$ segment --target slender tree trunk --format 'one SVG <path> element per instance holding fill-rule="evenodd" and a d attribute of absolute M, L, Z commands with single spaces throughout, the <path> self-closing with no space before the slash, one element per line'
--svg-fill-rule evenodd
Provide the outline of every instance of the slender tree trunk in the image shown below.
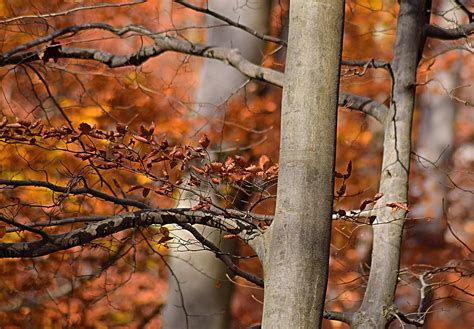
<path fill-rule="evenodd" d="M 401 0 L 398 18 L 394 59 L 392 63 L 393 78 L 391 106 L 384 125 L 385 132 L 383 158 L 381 172 L 381 179 L 379 191 L 385 195 L 376 203 L 377 218 L 373 225 L 373 245 L 371 267 L 367 289 L 361 306 L 353 320 L 353 328 L 385 328 L 393 318 L 395 307 L 393 303 L 398 276 L 401 242 L 404 224 L 407 211 L 398 205 L 407 204 L 411 143 L 412 119 L 415 97 L 417 68 L 424 42 L 423 26 L 428 22 L 429 8 L 428 1 L 412 0 Z"/>
<path fill-rule="evenodd" d="M 266 235 L 267 256 L 264 263 L 265 277 L 263 328 L 319 328 L 321 324 L 327 281 L 332 211 L 337 104 L 344 10 L 344 1 L 320 1 L 292 0 L 290 7 L 289 44 L 283 93 L 279 175 L 276 213 L 274 221 Z"/>
<path fill-rule="evenodd" d="M 169 280 L 169 287 L 167 303 L 163 313 L 164 323 L 163 329 L 186 328 L 186 322 L 190 328 L 225 329 L 230 328 L 230 303 L 233 285 L 226 277 L 227 268 L 212 252 L 202 251 L 202 247 L 192 248 L 195 239 L 187 232 L 182 230 L 177 232 L 178 236 L 185 241 L 191 241 L 190 246 L 180 251 L 174 250 L 170 252 L 169 264 L 174 273 Z M 241 73 L 228 65 L 215 60 L 205 60 L 200 75 L 200 84 L 197 90 L 195 99 L 196 105 L 195 109 L 208 123 L 208 127 L 202 131 L 208 130 L 214 124 L 222 125 L 224 117 L 226 101 L 242 86 L 246 79 Z M 208 16 L 205 24 L 209 26 L 207 44 L 237 48 L 248 59 L 256 63 L 260 63 L 262 51 L 263 42 L 249 34 L 233 27 L 215 27 L 223 24 L 223 22 Z M 248 5 L 242 0 L 208 0 L 208 8 L 263 33 L 268 28 L 269 8 L 269 0 L 260 1 L 256 4 Z M 237 240 L 223 240 L 220 230 L 196 226 L 205 237 L 218 246 L 225 252 L 233 254 L 237 253 Z M 192 207 L 196 202 L 189 199 L 189 195 L 183 197 L 178 207 Z"/>
<path fill-rule="evenodd" d="M 423 177 L 422 186 L 422 196 L 410 213 L 413 218 L 422 218 L 414 229 L 410 229 L 410 235 L 422 237 L 422 242 L 430 247 L 441 247 L 445 245 L 446 222 L 444 218 L 444 212 L 446 208 L 446 197 L 448 190 L 448 182 L 446 174 L 451 157 L 454 140 L 454 124 L 456 113 L 456 105 L 446 93 L 437 94 L 435 90 L 427 93 L 428 96 L 421 98 L 422 111 L 420 122 L 417 152 L 416 161 Z M 437 73 L 435 79 L 450 91 L 455 87 L 459 80 L 460 62 L 455 62 L 450 71 Z M 433 85 L 427 85 L 428 91 L 439 87 Z"/>
<path fill-rule="evenodd" d="M 455 119 L 458 106 L 448 93 L 459 85 L 462 65 L 460 60 L 451 61 L 449 69 L 439 71 L 434 74 L 432 83 L 426 85 L 427 92 L 421 97 L 421 117 L 419 127 L 418 143 L 416 152 L 421 158 L 416 158 L 419 169 L 423 176 L 422 188 L 422 196 L 410 213 L 413 218 L 426 218 L 430 220 L 422 220 L 409 231 L 412 236 L 416 237 L 423 236 L 422 243 L 430 247 L 441 247 L 445 244 L 446 223 L 444 216 L 444 210 L 448 208 L 446 197 L 448 190 L 448 184 L 446 174 L 453 150 Z M 455 10 L 450 0 L 442 0 L 438 5 L 437 10 L 443 13 L 444 20 L 439 21 L 438 25 L 445 28 L 455 28 L 457 19 L 462 13 L 460 9 Z M 441 86 L 447 91 L 438 92 Z"/>

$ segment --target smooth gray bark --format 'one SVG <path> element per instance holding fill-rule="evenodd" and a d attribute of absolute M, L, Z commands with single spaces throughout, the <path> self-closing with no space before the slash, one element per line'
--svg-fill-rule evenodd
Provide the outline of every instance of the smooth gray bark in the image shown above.
<path fill-rule="evenodd" d="M 230 304 L 233 285 L 227 278 L 228 269 L 211 251 L 203 251 L 200 245 L 189 232 L 180 229 L 177 233 L 179 238 L 190 242 L 186 248 L 171 251 L 169 263 L 174 275 L 170 277 L 167 303 L 163 313 L 164 323 L 163 329 L 186 328 L 186 317 L 190 328 L 202 328 L 217 329 L 230 327 Z M 199 79 L 200 83 L 196 93 L 196 112 L 206 120 L 208 124 L 202 131 L 209 130 L 212 125 L 222 126 L 226 103 L 231 96 L 238 91 L 247 78 L 238 71 L 223 62 L 207 59 L 203 63 Z M 215 27 L 223 24 L 223 22 L 209 16 L 205 20 L 208 28 L 207 44 L 211 45 L 238 49 L 245 58 L 259 65 L 262 55 L 263 41 L 234 27 Z M 248 4 L 242 0 L 212 0 L 208 2 L 209 9 L 261 32 L 265 32 L 268 27 L 269 9 L 269 0 Z M 205 237 L 219 247 L 224 253 L 237 254 L 237 240 L 223 240 L 220 230 L 199 226 L 195 226 Z M 189 207 L 197 202 L 187 199 L 187 194 L 177 207 Z"/>
<path fill-rule="evenodd" d="M 398 274 L 402 234 L 407 211 L 397 205 L 406 205 L 408 198 L 408 183 L 410 163 L 412 120 L 415 96 L 417 68 L 424 42 L 423 28 L 427 21 L 429 14 L 425 1 L 413 0 L 401 0 L 398 18 L 394 55 L 392 65 L 393 79 L 391 104 L 389 112 L 384 123 L 385 134 L 380 186 L 379 191 L 385 195 L 375 205 L 377 219 L 373 224 L 373 247 L 370 273 L 367 287 L 361 307 L 353 318 L 352 328 L 385 328 L 391 321 L 396 310 L 394 303 L 394 295 L 398 279 Z"/>
<path fill-rule="evenodd" d="M 332 210 L 337 105 L 344 10 L 344 1 L 318 1 L 292 0 L 290 7 L 289 42 L 286 64 L 285 82 L 283 92 L 278 193 L 275 219 L 266 235 L 267 253 L 264 264 L 265 280 L 263 328 L 317 328 L 321 325 L 327 281 Z"/>

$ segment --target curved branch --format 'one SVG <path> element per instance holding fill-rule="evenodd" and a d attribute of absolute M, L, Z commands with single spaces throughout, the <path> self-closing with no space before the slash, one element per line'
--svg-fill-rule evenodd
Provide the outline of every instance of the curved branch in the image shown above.
<path fill-rule="evenodd" d="M 454 40 L 458 39 L 465 38 L 474 33 L 474 22 L 460 26 L 459 27 L 447 29 L 432 25 L 432 24 L 426 26 L 425 28 L 426 36 L 432 38 L 440 39 L 445 40 Z"/>
<path fill-rule="evenodd" d="M 18 64 L 40 60 L 39 51 L 21 52 L 43 43 L 51 41 L 59 36 L 90 29 L 101 29 L 119 36 L 132 32 L 147 36 L 154 41 L 153 45 L 143 47 L 137 52 L 125 55 L 118 55 L 96 49 L 64 48 L 58 51 L 57 58 L 70 58 L 96 61 L 113 68 L 128 66 L 139 66 L 149 59 L 160 55 L 168 51 L 172 51 L 184 54 L 219 60 L 233 67 L 247 77 L 267 82 L 280 87 L 283 87 L 284 73 L 252 63 L 243 56 L 238 49 L 208 46 L 203 44 L 197 44 L 171 37 L 159 35 L 142 27 L 131 25 L 120 28 L 115 28 L 105 23 L 91 23 L 63 28 L 52 33 L 19 46 L 0 56 L 0 66 Z M 338 104 L 373 116 L 382 123 L 387 110 L 385 106 L 369 98 L 348 93 L 342 93 Z M 390 63 L 372 60 L 366 61 L 351 60 L 343 61 L 344 65 L 373 67 L 374 68 L 386 68 Z"/>
<path fill-rule="evenodd" d="M 339 105 L 353 110 L 357 110 L 367 114 L 371 116 L 381 123 L 383 124 L 385 120 L 388 110 L 386 106 L 373 100 L 373 99 L 363 96 L 343 92 L 339 92 Z"/>

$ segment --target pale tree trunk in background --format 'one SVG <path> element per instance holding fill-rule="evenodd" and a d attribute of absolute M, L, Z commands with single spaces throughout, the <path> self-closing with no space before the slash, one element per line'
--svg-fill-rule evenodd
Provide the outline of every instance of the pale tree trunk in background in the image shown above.
<path fill-rule="evenodd" d="M 413 0 L 401 0 L 398 18 L 395 45 L 394 58 L 392 63 L 393 79 L 391 105 L 384 124 L 385 133 L 384 138 L 384 146 L 380 185 L 379 191 L 385 195 L 375 205 L 377 219 L 373 225 L 373 244 L 370 273 L 367 287 L 361 307 L 356 313 L 352 321 L 352 328 L 385 328 L 393 318 L 394 306 L 394 295 L 398 279 L 399 261 L 403 228 L 407 211 L 401 208 L 392 208 L 386 205 L 392 203 L 406 204 L 408 199 L 408 185 L 411 145 L 412 119 L 415 96 L 417 67 L 424 42 L 423 26 L 427 23 L 430 11 L 429 1 Z"/>
<path fill-rule="evenodd" d="M 454 61 L 450 67 L 438 72 L 432 77 L 433 81 L 426 86 L 427 91 L 421 99 L 422 110 L 420 124 L 418 142 L 416 153 L 423 158 L 417 158 L 417 164 L 423 176 L 423 184 L 421 188 L 421 198 L 411 210 L 411 217 L 422 219 L 409 234 L 422 237 L 423 242 L 432 247 L 440 247 L 445 243 L 446 223 L 443 212 L 448 209 L 446 197 L 449 183 L 446 174 L 453 150 L 454 138 L 454 130 L 457 105 L 448 93 L 458 86 L 460 79 L 461 61 Z M 452 1 L 445 0 L 440 3 L 438 11 L 444 13 L 444 19 L 438 25 L 445 28 L 455 28 L 457 19 L 455 17 L 463 14 L 453 9 Z"/>
<path fill-rule="evenodd" d="M 229 309 L 232 291 L 232 285 L 226 277 L 227 270 L 223 263 L 215 257 L 214 253 L 205 251 L 195 251 L 203 248 L 193 248 L 196 250 L 184 251 L 170 250 L 169 264 L 173 271 L 174 275 L 170 276 L 167 303 L 163 313 L 164 324 L 163 328 L 173 329 L 180 328 L 186 328 L 186 316 L 188 320 L 189 328 L 226 329 L 230 327 L 229 322 L 230 318 Z M 225 109 L 225 103 L 242 85 L 248 79 L 231 67 L 218 61 L 204 60 L 195 99 L 196 104 L 195 110 L 211 124 L 216 123 L 221 127 Z M 263 33 L 267 33 L 270 5 L 268 0 L 256 1 L 232 0 L 209 0 L 208 5 L 210 9 Z M 233 27 L 213 27 L 208 30 L 207 44 L 231 47 L 239 49 L 243 56 L 255 63 L 260 63 L 262 55 L 263 42 L 249 34 Z M 237 240 L 223 240 L 220 231 L 202 227 L 198 227 L 205 237 L 220 247 L 225 252 L 235 254 L 237 250 Z M 223 25 L 222 21 L 207 17 L 206 26 Z M 191 235 L 184 231 L 180 231 L 176 234 L 182 239 L 194 241 Z M 193 205 L 193 200 L 182 200 L 177 207 L 188 207 Z"/>
<path fill-rule="evenodd" d="M 454 140 L 454 124 L 456 113 L 456 105 L 450 96 L 445 94 L 458 85 L 461 62 L 455 62 L 451 70 L 437 73 L 433 78 L 437 81 L 427 86 L 429 97 L 422 97 L 421 101 L 422 109 L 420 124 L 420 133 L 418 139 L 417 153 L 420 157 L 415 157 L 423 177 L 421 195 L 416 207 L 411 208 L 411 217 L 421 218 L 419 222 L 410 233 L 422 238 L 423 242 L 432 247 L 442 247 L 445 241 L 444 236 L 446 232 L 446 222 L 444 218 L 444 211 L 447 211 L 446 198 L 449 183 L 446 176 L 451 157 Z M 440 83 L 447 91 L 438 92 L 430 90 L 439 88 Z"/>
<path fill-rule="evenodd" d="M 344 9 L 344 1 L 320 1 L 292 0 L 290 7 L 289 40 L 284 87 L 283 92 L 279 176 L 275 219 L 266 235 L 266 256 L 264 264 L 265 278 L 263 328 L 312 328 L 320 328 L 324 306 L 328 269 L 333 193 L 333 179 L 335 152 L 336 120 Z"/>

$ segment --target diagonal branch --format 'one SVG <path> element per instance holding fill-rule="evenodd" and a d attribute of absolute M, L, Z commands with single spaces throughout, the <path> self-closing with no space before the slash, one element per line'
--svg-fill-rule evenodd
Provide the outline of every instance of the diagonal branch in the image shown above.
<path fill-rule="evenodd" d="M 468 23 L 470 24 L 461 25 L 455 28 L 444 28 L 430 24 L 425 27 L 425 32 L 427 37 L 445 40 L 454 40 L 458 39 L 467 38 L 474 33 L 474 22 Z"/>
<path fill-rule="evenodd" d="M 208 8 L 199 7 L 189 3 L 182 0 L 175 0 L 173 1 L 181 5 L 194 11 L 206 14 L 218 19 L 226 23 L 250 34 L 262 40 L 267 41 L 273 42 L 285 47 L 288 45 L 284 40 L 278 38 L 263 34 L 249 27 L 244 25 L 216 12 L 211 10 Z"/>
<path fill-rule="evenodd" d="M 466 14 L 468 18 L 470 23 L 472 23 L 474 20 L 474 13 L 469 10 L 460 0 L 454 0 L 454 1 L 459 8 Z"/>
<path fill-rule="evenodd" d="M 227 254 L 223 253 L 215 244 L 208 240 L 195 229 L 192 225 L 185 223 L 179 223 L 178 225 L 184 229 L 190 232 L 200 243 L 208 248 L 215 253 L 216 257 L 220 259 L 229 269 L 233 273 L 240 276 L 253 283 L 260 287 L 264 287 L 263 279 L 242 270 L 233 262 L 231 257 Z"/>

